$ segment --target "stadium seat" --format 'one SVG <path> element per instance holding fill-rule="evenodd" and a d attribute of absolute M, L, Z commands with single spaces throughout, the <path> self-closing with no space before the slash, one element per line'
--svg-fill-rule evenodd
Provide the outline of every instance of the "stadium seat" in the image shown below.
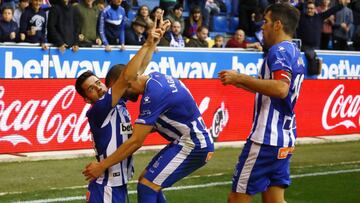
<path fill-rule="evenodd" d="M 137 11 L 132 9 L 131 8 L 128 12 L 128 14 L 127 14 L 129 22 L 130 22 L 136 17 Z"/>
<path fill-rule="evenodd" d="M 147 5 L 150 9 L 150 12 L 154 7 L 159 6 L 160 2 L 159 0 L 138 0 L 138 4 L 139 6 L 143 5 Z"/>
<path fill-rule="evenodd" d="M 228 21 L 226 16 L 213 16 L 213 32 L 228 32 Z"/>
<path fill-rule="evenodd" d="M 229 22 L 229 33 L 235 33 L 235 32 L 237 29 L 239 25 L 239 18 L 237 17 L 230 17 Z"/>

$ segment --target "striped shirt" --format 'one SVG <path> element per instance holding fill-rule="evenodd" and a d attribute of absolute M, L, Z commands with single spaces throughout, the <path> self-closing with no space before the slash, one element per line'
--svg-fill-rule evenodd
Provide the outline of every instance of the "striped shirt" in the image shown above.
<path fill-rule="evenodd" d="M 132 133 L 131 119 L 124 100 L 120 99 L 118 103 L 115 107 L 112 107 L 112 100 L 111 89 L 109 89 L 107 93 L 91 107 L 87 113 L 88 120 L 90 125 L 90 129 L 93 135 L 94 147 L 96 151 L 96 157 L 99 162 L 113 153 L 116 149 L 130 137 Z M 97 183 L 113 187 L 116 186 L 120 186 L 126 184 L 132 177 L 134 172 L 133 165 L 133 159 L 131 155 L 129 157 L 107 169 L 96 181 Z"/>
<path fill-rule="evenodd" d="M 150 125 L 154 126 L 161 136 L 172 142 L 186 147 L 198 149 L 209 148 L 213 148 L 213 141 L 209 134 L 198 108 L 190 92 L 182 82 L 177 79 L 155 72 L 149 75 L 150 78 L 147 80 L 144 94 L 141 101 L 140 110 L 140 114 L 135 123 Z"/>
<path fill-rule="evenodd" d="M 284 41 L 271 47 L 266 57 L 259 73 L 259 76 L 263 79 L 273 79 L 272 72 L 279 70 L 283 70 L 291 73 L 289 92 L 286 98 L 282 99 L 278 98 L 274 98 L 257 93 L 255 99 L 253 123 L 251 132 L 249 138 L 256 143 L 274 146 L 284 146 L 282 147 L 294 146 L 296 137 L 296 125 L 294 107 L 298 98 L 302 82 L 304 78 L 304 65 L 299 50 L 294 43 Z"/>

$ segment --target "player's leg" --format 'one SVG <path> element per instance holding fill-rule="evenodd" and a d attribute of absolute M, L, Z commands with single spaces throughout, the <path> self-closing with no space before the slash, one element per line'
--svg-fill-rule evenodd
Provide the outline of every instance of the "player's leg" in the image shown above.
<path fill-rule="evenodd" d="M 243 194 L 245 193 L 230 192 L 230 193 L 228 197 L 228 203 L 249 203 L 252 201 L 252 197 L 251 195 Z"/>
<path fill-rule="evenodd" d="M 284 199 L 284 193 L 285 189 L 283 187 L 277 186 L 270 186 L 266 191 L 262 193 L 262 202 L 265 203 L 286 203 L 286 201 Z"/>
<path fill-rule="evenodd" d="M 245 202 L 251 202 L 252 196 L 258 193 L 263 192 L 266 190 L 270 183 L 269 178 L 267 174 L 271 172 L 271 166 L 273 159 L 273 152 L 270 152 L 266 146 L 258 144 L 248 140 L 245 145 L 240 156 L 237 164 L 235 168 L 234 174 L 232 180 L 232 190 L 228 198 L 228 202 L 234 203 Z"/>

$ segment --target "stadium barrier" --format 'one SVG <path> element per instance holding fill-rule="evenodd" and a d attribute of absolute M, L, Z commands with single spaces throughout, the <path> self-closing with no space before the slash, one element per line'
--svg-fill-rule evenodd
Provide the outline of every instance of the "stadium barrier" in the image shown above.
<path fill-rule="evenodd" d="M 1 46 L 0 54 L 0 154 L 13 153 L 79 149 L 88 149 L 92 148 L 91 136 L 85 113 L 90 108 L 76 92 L 74 86 L 75 78 L 85 70 L 90 70 L 103 79 L 111 66 L 118 63 L 126 63 L 137 51 L 139 47 L 128 47 L 126 51 L 120 51 L 115 49 L 111 52 L 105 52 L 103 48 L 82 49 L 75 53 L 69 50 L 62 54 L 55 47 L 45 51 L 37 47 L 17 47 Z M 233 69 L 257 77 L 258 70 L 263 62 L 262 53 L 252 52 L 236 49 L 181 49 L 159 48 L 149 65 L 146 72 L 157 71 L 182 79 L 192 93 L 197 102 L 212 136 L 217 142 L 238 141 L 246 139 L 251 127 L 254 95 L 243 90 L 230 86 L 223 86 L 217 78 L 217 73 L 223 69 Z M 304 137 L 360 133 L 360 56 L 360 52 L 317 52 L 323 60 L 322 74 L 315 76 L 306 75 L 296 109 L 298 137 Z M 152 134 L 145 141 L 145 145 L 155 145 L 167 143 L 158 134 Z M 128 107 L 133 119 L 138 115 L 138 103 L 128 103 Z"/>

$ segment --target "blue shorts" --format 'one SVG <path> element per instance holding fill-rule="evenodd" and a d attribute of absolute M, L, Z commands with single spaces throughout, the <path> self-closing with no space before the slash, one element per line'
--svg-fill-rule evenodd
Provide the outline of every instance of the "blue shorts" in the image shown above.
<path fill-rule="evenodd" d="M 156 155 L 149 164 L 146 169 L 147 171 L 144 176 L 148 180 L 164 188 L 169 187 L 184 177 L 187 176 L 196 170 L 205 165 L 212 155 L 214 150 L 213 146 L 207 148 L 201 149 L 193 149 L 187 148 L 177 144 L 169 144 Z"/>
<path fill-rule="evenodd" d="M 290 176 L 290 160 L 292 152 L 294 148 L 288 148 L 265 145 L 258 144 L 248 140 L 245 145 L 243 150 L 236 165 L 232 181 L 232 192 L 242 193 L 250 195 L 253 195 L 257 193 L 266 191 L 268 187 L 274 186 L 278 186 L 286 188 L 291 184 Z"/>
<path fill-rule="evenodd" d="M 96 181 L 91 181 L 88 186 L 88 190 L 86 196 L 86 201 L 89 203 L 128 203 L 127 186 L 125 185 L 114 187 L 106 186 L 96 183 Z"/>

